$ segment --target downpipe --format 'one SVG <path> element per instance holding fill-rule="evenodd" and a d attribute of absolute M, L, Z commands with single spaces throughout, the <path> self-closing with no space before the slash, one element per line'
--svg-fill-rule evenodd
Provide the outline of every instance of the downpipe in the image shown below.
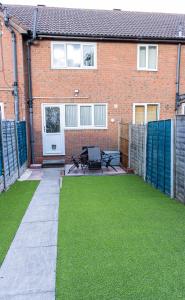
<path fill-rule="evenodd" d="M 10 32 L 11 33 L 12 45 L 12 60 L 13 66 L 13 90 L 14 102 L 15 120 L 16 122 L 19 121 L 19 101 L 18 82 L 18 75 L 17 56 L 17 47 L 16 36 L 15 32 L 9 22 L 9 17 L 7 13 L 7 9 L 5 7 L 4 12 L 4 23 L 7 28 Z"/>
<path fill-rule="evenodd" d="M 30 138 L 31 156 L 31 162 L 33 165 L 34 161 L 34 138 L 33 121 L 33 102 L 32 89 L 32 85 L 31 68 L 31 44 L 28 40 L 27 47 L 27 59 L 28 77 L 28 100 L 29 116 L 29 120 Z"/>
<path fill-rule="evenodd" d="M 34 13 L 33 31 L 32 38 L 27 41 L 27 60 L 28 78 L 28 98 L 29 116 L 29 121 L 30 135 L 30 139 L 31 157 L 31 163 L 34 164 L 35 157 L 34 152 L 34 138 L 33 119 L 33 102 L 32 85 L 32 81 L 31 62 L 31 46 L 36 39 L 36 30 L 37 24 L 38 8 L 35 8 Z"/>
<path fill-rule="evenodd" d="M 181 60 L 181 43 L 179 43 L 178 46 L 177 62 L 176 73 L 176 110 L 177 112 L 180 104 L 180 76 Z"/>
<path fill-rule="evenodd" d="M 12 37 L 12 41 L 13 59 L 13 76 L 14 80 L 13 87 L 14 103 L 15 115 L 15 119 L 17 123 L 19 120 L 19 100 L 18 83 L 17 60 L 17 49 L 16 36 L 14 31 L 13 30 L 11 31 Z"/>

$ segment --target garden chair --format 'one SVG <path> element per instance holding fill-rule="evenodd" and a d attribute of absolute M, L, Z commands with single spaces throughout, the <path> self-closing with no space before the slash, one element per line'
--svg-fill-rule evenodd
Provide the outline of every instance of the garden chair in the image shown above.
<path fill-rule="evenodd" d="M 73 164 L 70 168 L 68 172 L 68 174 L 73 170 L 76 168 L 79 169 L 80 164 L 80 160 L 74 156 L 72 156 L 72 162 Z"/>
<path fill-rule="evenodd" d="M 111 167 L 116 173 L 117 171 L 117 169 L 111 164 L 112 160 L 116 157 L 110 156 L 112 155 L 106 154 L 106 153 L 102 151 L 102 162 L 104 162 L 106 167 L 106 168 Z"/>

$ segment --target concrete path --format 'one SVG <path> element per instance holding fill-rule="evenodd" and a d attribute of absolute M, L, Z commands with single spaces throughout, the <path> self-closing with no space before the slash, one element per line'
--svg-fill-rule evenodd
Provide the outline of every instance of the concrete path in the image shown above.
<path fill-rule="evenodd" d="M 60 169 L 45 169 L 40 183 L 33 197 L 15 237 L 4 261 L 0 269 L 0 300 L 55 300 L 55 284 L 56 266 L 57 244 L 58 216 L 59 197 L 60 185 Z"/>

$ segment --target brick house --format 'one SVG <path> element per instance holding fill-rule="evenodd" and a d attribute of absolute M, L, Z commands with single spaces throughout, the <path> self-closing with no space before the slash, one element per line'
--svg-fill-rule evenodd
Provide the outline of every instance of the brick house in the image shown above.
<path fill-rule="evenodd" d="M 185 20 L 185 15 L 154 13 L 126 12 L 118 10 L 111 11 L 58 8 L 53 8 L 41 6 L 6 5 L 0 7 L 0 106 L 3 118 L 10 119 L 18 118 L 27 120 L 30 143 L 32 162 L 42 163 L 43 159 L 56 159 L 62 156 L 70 157 L 72 154 L 79 153 L 83 145 L 98 145 L 105 150 L 116 150 L 118 146 L 118 122 L 145 123 L 150 120 L 164 119 L 173 117 L 177 111 L 184 113 L 183 94 L 185 90 L 185 34 L 184 30 Z M 14 69 L 17 64 L 17 82 Z M 17 60 L 12 61 L 13 53 Z M 16 44 L 16 50 L 11 46 Z"/>

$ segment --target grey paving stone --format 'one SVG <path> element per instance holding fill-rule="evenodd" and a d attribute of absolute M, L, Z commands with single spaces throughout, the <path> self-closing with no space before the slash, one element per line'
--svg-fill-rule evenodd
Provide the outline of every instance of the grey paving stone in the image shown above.
<path fill-rule="evenodd" d="M 23 223 L 28 222 L 38 222 L 54 221 L 58 220 L 58 205 L 38 206 L 32 206 L 30 205 L 22 221 Z"/>
<path fill-rule="evenodd" d="M 36 191 L 28 208 L 5 259 L 0 269 L 0 300 L 55 300 L 55 295 L 56 260 L 57 250 L 58 215 L 59 197 L 60 171 L 55 169 L 43 170 L 43 178 Z"/>
<path fill-rule="evenodd" d="M 57 194 L 46 194 L 41 196 L 39 195 L 35 195 L 32 200 L 30 204 L 30 207 L 34 206 L 37 205 L 35 206 L 42 205 L 58 205 L 59 197 L 59 195 Z"/>
<path fill-rule="evenodd" d="M 14 248 L 27 247 L 31 247 L 52 246 L 57 244 L 57 221 L 50 221 L 46 222 L 40 222 L 28 223 L 24 223 L 20 226 L 12 244 L 13 249 Z"/>
<path fill-rule="evenodd" d="M 37 193 L 35 194 L 40 195 L 41 195 L 41 196 L 46 194 L 47 191 L 47 194 L 57 194 L 55 193 L 59 194 L 60 190 L 59 183 L 59 181 L 56 187 L 56 185 L 39 185 L 38 190 L 37 188 Z"/>
<path fill-rule="evenodd" d="M 6 296 L 0 297 L 0 300 L 55 300 L 55 292 L 48 292 L 44 293 L 29 294 L 10 296 Z"/>
<path fill-rule="evenodd" d="M 46 291 L 55 291 L 55 280 L 56 262 L 56 258 L 57 248 L 54 246 L 51 247 L 29 248 L 21 248 L 17 249 L 11 248 L 11 251 L 9 251 L 2 266 L 0 270 L 0 299 L 4 296 L 9 296 L 25 294 L 34 293 L 40 293 Z"/>

